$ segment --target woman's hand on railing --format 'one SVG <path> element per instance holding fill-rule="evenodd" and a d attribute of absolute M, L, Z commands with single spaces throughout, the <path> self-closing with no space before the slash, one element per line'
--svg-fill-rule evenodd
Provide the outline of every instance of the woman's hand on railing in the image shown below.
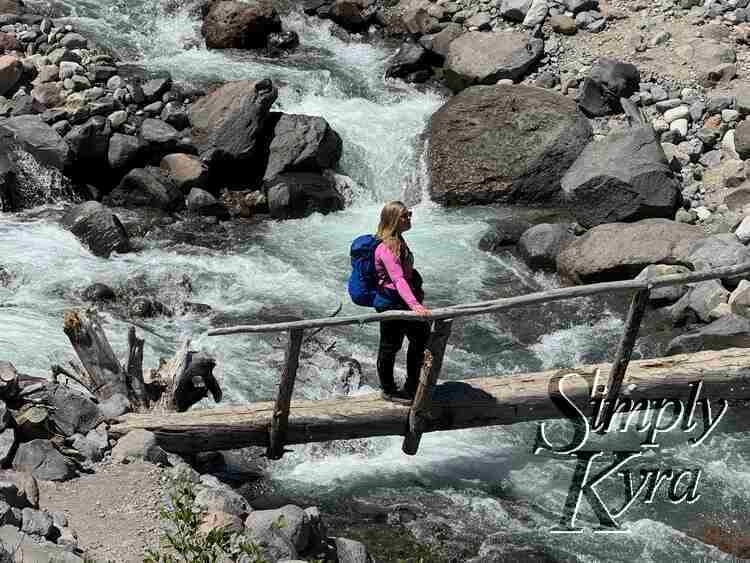
<path fill-rule="evenodd" d="M 413 310 L 417 315 L 428 317 L 432 315 L 432 311 L 429 309 L 419 304 L 417 304 Z"/>

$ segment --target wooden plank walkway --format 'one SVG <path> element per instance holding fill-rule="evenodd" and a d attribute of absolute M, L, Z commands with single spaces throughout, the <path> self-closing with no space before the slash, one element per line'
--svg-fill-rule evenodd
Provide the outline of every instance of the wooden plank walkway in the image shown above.
<path fill-rule="evenodd" d="M 564 391 L 584 412 L 588 412 L 594 373 L 599 370 L 599 384 L 607 385 L 613 365 L 605 363 L 571 369 L 443 382 L 438 382 L 432 397 L 430 416 L 421 423 L 420 431 L 428 432 L 475 427 L 513 424 L 518 422 L 560 418 L 560 412 L 550 398 L 549 387 L 551 378 L 574 371 L 584 377 L 568 380 Z M 630 362 L 621 385 L 620 398 L 636 399 L 688 399 L 692 383 L 703 381 L 703 396 L 715 401 L 726 399 L 736 402 L 750 400 L 750 349 L 733 348 L 728 350 L 703 352 Z M 145 429 L 155 433 L 160 444 L 167 450 L 182 453 L 241 448 L 252 445 L 268 447 L 274 414 L 274 402 L 261 402 L 238 407 L 202 409 L 182 413 L 146 414 L 129 414 L 122 417 L 109 430 L 117 437 L 135 429 Z M 285 432 L 285 445 L 392 435 L 406 436 L 409 432 L 410 408 L 383 401 L 377 393 L 362 396 L 328 400 L 292 401 Z"/>

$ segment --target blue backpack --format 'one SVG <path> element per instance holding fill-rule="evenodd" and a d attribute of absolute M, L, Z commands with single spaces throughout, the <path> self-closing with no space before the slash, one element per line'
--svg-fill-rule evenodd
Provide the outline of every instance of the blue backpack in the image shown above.
<path fill-rule="evenodd" d="M 358 305 L 372 307 L 378 293 L 377 288 L 377 280 L 375 266 L 375 249 L 381 241 L 374 236 L 369 234 L 357 237 L 351 244 L 350 253 L 352 269 L 348 284 L 348 291 L 353 302 Z"/>

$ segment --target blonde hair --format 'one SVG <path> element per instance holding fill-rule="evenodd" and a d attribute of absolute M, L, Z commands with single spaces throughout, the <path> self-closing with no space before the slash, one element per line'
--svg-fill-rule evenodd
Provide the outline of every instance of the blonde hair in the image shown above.
<path fill-rule="evenodd" d="M 400 235 L 399 224 L 402 214 L 408 209 L 402 201 L 392 201 L 385 204 L 381 212 L 380 221 L 377 229 L 376 236 L 397 258 L 401 258 L 402 246 L 403 240 Z"/>

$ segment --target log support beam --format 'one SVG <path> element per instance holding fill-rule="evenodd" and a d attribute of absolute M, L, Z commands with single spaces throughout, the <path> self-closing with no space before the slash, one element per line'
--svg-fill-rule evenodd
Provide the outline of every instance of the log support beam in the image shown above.
<path fill-rule="evenodd" d="M 534 373 L 501 375 L 493 377 L 444 382 L 433 389 L 431 417 L 425 418 L 423 432 L 512 424 L 520 422 L 561 418 L 561 413 L 552 400 L 549 390 L 550 380 L 559 376 L 560 370 Z M 703 382 L 703 397 L 714 401 L 723 398 L 737 403 L 750 400 L 750 350 L 736 348 L 720 351 L 711 351 L 629 362 L 623 381 L 620 396 L 636 402 L 641 399 L 689 399 L 692 383 Z M 116 437 L 135 429 L 144 429 L 154 432 L 161 446 L 170 451 L 181 453 L 235 449 L 253 445 L 266 447 L 270 445 L 269 429 L 276 409 L 276 404 L 265 402 L 229 408 L 201 409 L 183 413 L 148 414 L 127 414 L 109 428 Z M 284 441 L 286 445 L 391 435 L 404 435 L 411 415 L 409 408 L 381 400 L 378 393 L 342 399 L 292 402 Z M 609 387 L 610 364 L 596 364 L 564 371 L 581 375 L 566 380 L 565 393 L 588 417 L 591 413 L 591 390 L 598 373 L 598 380 Z"/>

